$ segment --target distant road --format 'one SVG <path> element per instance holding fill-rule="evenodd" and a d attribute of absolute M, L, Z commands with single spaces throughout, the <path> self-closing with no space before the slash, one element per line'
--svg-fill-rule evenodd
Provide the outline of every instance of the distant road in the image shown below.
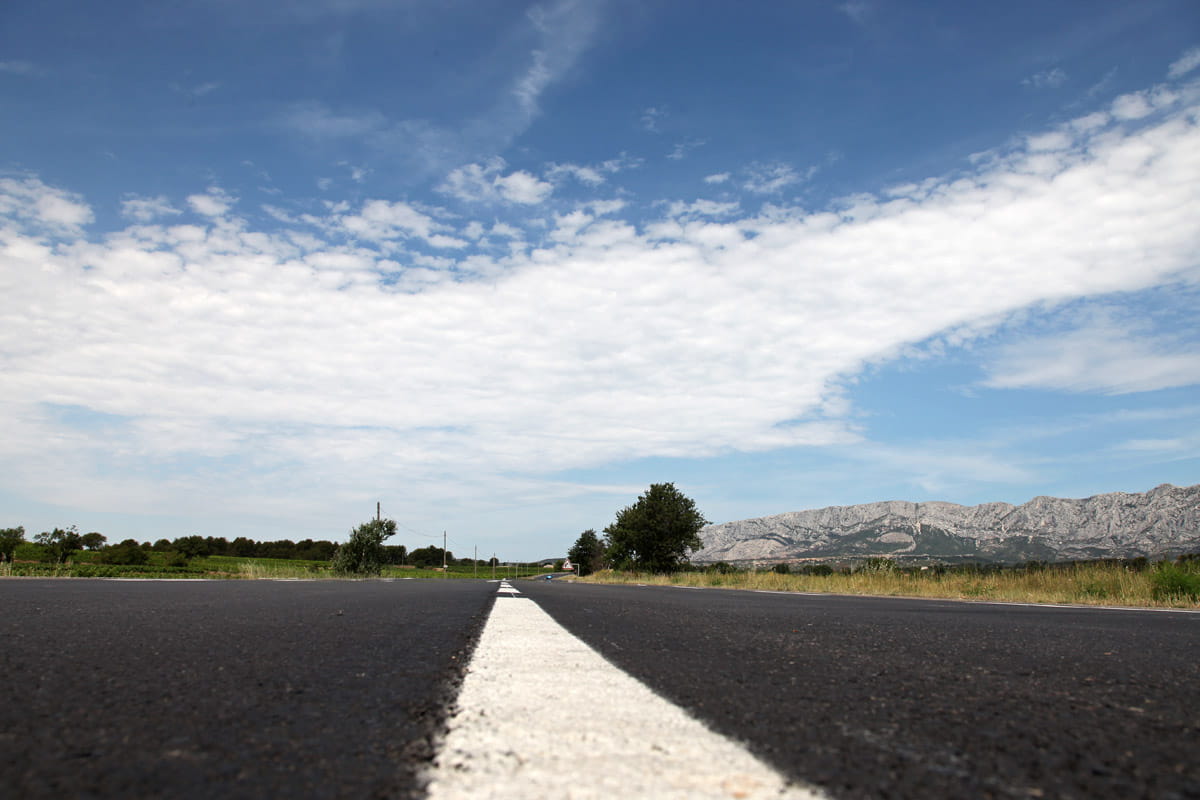
<path fill-rule="evenodd" d="M 496 583 L 454 580 L 277 582 L 273 581 L 130 581 L 0 579 L 0 797 L 202 798 L 418 797 L 417 774 L 432 755 L 430 738 L 442 726 L 468 646 L 473 642 L 493 599 Z"/>
<path fill-rule="evenodd" d="M 622 587 L 534 581 L 516 584 L 558 622 L 629 673 L 727 735 L 748 742 L 751 750 L 786 774 L 842 798 L 1044 797 L 1049 798 L 1200 798 L 1200 614 L 1031 607 L 901 599 L 811 596 L 652 587 Z"/>

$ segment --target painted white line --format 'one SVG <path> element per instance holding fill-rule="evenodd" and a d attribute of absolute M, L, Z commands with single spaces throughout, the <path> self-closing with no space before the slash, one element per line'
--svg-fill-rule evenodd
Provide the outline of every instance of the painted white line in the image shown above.
<path fill-rule="evenodd" d="M 825 795 L 796 785 L 731 740 L 716 733 L 611 664 L 553 620 L 534 601 L 498 596 L 466 674 L 455 714 L 428 777 L 430 800 L 516 796 L 527 798 L 722 798 L 785 798 L 815 800 Z"/>

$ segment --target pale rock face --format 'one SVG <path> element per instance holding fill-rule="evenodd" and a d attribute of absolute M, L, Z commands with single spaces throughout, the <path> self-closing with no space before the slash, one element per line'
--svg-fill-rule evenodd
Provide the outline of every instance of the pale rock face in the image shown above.
<path fill-rule="evenodd" d="M 1182 488 L 1164 484 L 1144 494 L 1110 493 L 1083 499 L 1036 498 L 1018 507 L 1003 503 L 988 503 L 970 507 L 944 502 L 917 503 L 894 501 L 824 508 L 707 526 L 699 532 L 704 547 L 692 555 L 692 563 L 888 556 L 931 559 L 1000 561 L 1069 560 L 1115 557 L 1167 557 L 1187 552 L 1200 552 L 1200 485 Z"/>

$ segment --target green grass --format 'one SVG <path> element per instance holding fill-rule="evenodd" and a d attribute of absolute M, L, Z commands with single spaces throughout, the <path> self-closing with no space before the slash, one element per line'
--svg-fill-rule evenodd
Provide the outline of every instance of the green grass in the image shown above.
<path fill-rule="evenodd" d="M 246 579 L 289 580 L 336 579 L 344 577 L 334 573 L 327 561 L 216 556 L 199 557 L 182 561 L 172 553 L 148 552 L 149 563 L 142 565 L 115 565 L 96 563 L 96 553 L 86 552 L 75 553 L 67 565 L 30 561 L 0 564 L 0 577 L 176 578 L 187 579 Z M 388 565 L 384 567 L 380 577 L 394 579 L 493 579 L 492 567 L 453 565 L 444 573 L 439 569 L 423 569 Z M 543 573 L 537 566 L 526 565 L 519 568 L 497 567 L 494 572 L 496 578 L 525 577 Z"/>
<path fill-rule="evenodd" d="M 1083 563 L 1027 569 L 1013 568 L 992 570 L 879 568 L 827 575 L 781 574 L 772 571 L 686 572 L 664 575 L 603 571 L 583 579 L 590 582 L 736 588 L 772 591 L 986 600 L 1035 603 L 1187 608 L 1200 608 L 1200 563 L 1193 561 L 1179 564 L 1161 563 L 1142 570 L 1126 565 L 1107 563 Z"/>

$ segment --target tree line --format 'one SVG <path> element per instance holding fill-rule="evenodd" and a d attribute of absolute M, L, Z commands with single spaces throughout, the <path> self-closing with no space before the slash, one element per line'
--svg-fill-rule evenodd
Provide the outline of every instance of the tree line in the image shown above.
<path fill-rule="evenodd" d="M 127 539 L 109 545 L 107 536 L 99 532 L 80 533 L 76 526 L 45 531 L 28 540 L 23 526 L 0 529 L 0 562 L 12 562 L 20 545 L 37 544 L 30 554 L 40 560 L 66 564 L 77 552 L 88 551 L 94 553 L 91 560 L 114 564 L 146 564 L 150 553 L 166 553 L 179 560 L 216 556 L 332 562 L 339 550 L 347 546 L 328 540 L 315 539 L 258 541 L 243 537 L 230 540 L 224 537 L 191 535 L 148 542 Z M 372 550 L 372 559 L 380 565 L 407 565 L 420 568 L 442 567 L 444 548 L 432 546 L 409 550 L 405 545 L 385 545 L 380 539 L 378 551 Z M 456 558 L 452 552 L 445 551 L 445 561 L 448 565 L 491 566 L 494 559 L 477 561 L 470 558 Z"/>

